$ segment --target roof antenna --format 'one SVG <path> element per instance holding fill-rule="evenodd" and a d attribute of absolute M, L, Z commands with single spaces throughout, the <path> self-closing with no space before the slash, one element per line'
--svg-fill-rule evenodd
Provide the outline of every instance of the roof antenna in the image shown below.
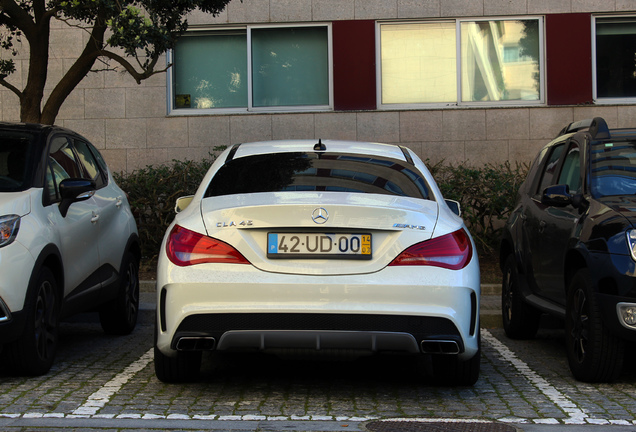
<path fill-rule="evenodd" d="M 313 148 L 314 151 L 325 151 L 327 150 L 326 146 L 322 143 L 321 139 L 319 139 L 318 143 L 315 144 Z"/>

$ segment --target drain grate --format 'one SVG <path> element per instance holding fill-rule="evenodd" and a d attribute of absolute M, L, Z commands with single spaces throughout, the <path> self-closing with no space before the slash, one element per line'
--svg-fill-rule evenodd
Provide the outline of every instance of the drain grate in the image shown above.
<path fill-rule="evenodd" d="M 519 432 L 519 429 L 510 425 L 499 423 L 471 422 L 440 422 L 414 421 L 389 421 L 372 421 L 364 425 L 365 429 L 371 432 Z"/>

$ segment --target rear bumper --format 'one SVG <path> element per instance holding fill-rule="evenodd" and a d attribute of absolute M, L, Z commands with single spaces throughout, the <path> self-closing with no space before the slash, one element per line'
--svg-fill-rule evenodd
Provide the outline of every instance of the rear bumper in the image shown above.
<path fill-rule="evenodd" d="M 167 271 L 158 273 L 157 325 L 158 331 L 157 347 L 166 355 L 174 355 L 177 350 L 287 349 L 379 351 L 400 351 L 410 353 L 438 353 L 457 354 L 466 359 L 471 358 L 478 350 L 479 272 L 476 261 L 460 272 L 433 267 L 388 267 L 377 273 L 362 275 L 332 276 L 307 276 L 266 273 L 247 265 L 202 265 L 185 268 L 169 266 Z"/>
<path fill-rule="evenodd" d="M 221 350 L 244 349 L 262 350 L 283 349 L 346 350 L 375 352 L 392 351 L 413 353 L 458 354 L 466 350 L 460 333 L 450 320 L 441 318 L 414 316 L 323 314 L 288 313 L 284 314 L 273 313 L 271 314 L 201 314 L 191 315 L 182 321 L 172 339 L 171 350 L 197 350 L 216 349 Z"/>

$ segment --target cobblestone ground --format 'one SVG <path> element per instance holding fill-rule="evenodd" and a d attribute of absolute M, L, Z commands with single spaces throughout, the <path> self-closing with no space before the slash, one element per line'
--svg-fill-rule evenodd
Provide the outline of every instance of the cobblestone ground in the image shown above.
<path fill-rule="evenodd" d="M 97 323 L 63 323 L 61 331 L 62 342 L 54 368 L 47 376 L 32 378 L 13 377 L 0 368 L 0 418 L 89 418 L 255 420 L 313 420 L 362 421 L 377 418 L 413 417 L 424 418 L 483 419 L 511 422 L 636 425 L 636 372 L 628 370 L 616 383 L 593 385 L 576 382 L 570 375 L 563 351 L 563 332 L 559 330 L 541 330 L 537 339 L 529 341 L 514 341 L 507 339 L 500 328 L 482 330 L 482 357 L 481 376 L 474 388 L 436 386 L 416 378 L 414 361 L 406 357 L 374 357 L 353 361 L 324 361 L 279 358 L 262 355 L 231 356 L 216 365 L 205 359 L 201 378 L 197 383 L 170 385 L 159 382 L 154 375 L 151 352 L 153 327 L 148 317 L 129 337 L 112 337 L 104 335 Z"/>

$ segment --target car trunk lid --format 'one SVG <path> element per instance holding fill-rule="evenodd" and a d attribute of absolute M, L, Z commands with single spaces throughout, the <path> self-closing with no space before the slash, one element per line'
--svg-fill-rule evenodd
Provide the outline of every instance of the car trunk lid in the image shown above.
<path fill-rule="evenodd" d="M 414 244 L 431 238 L 438 216 L 438 204 L 433 201 L 384 195 L 345 193 L 301 193 L 277 192 L 206 198 L 201 203 L 202 216 L 208 235 L 232 245 L 259 269 L 272 272 L 323 275 L 369 273 L 382 269 L 406 248 Z M 362 235 L 370 236 L 371 253 L 367 256 L 357 250 Z M 292 252 L 290 241 L 294 241 L 297 248 Z M 272 254 L 272 246 L 277 250 Z M 343 248 L 348 254 L 342 254 Z"/>

